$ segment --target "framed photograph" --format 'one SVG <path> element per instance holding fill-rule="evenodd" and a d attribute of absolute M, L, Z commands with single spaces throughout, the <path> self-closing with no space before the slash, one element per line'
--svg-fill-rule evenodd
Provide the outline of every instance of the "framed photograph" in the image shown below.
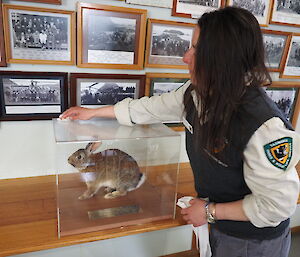
<path fill-rule="evenodd" d="M 69 11 L 39 8 L 28 6 L 24 6 L 8 5 L 4 4 L 3 6 L 5 43 L 7 62 L 12 63 L 48 64 L 61 65 L 71 65 L 75 64 L 75 12 Z"/>
<path fill-rule="evenodd" d="M 280 73 L 280 77 L 283 78 L 300 78 L 300 34 L 293 34 L 290 45 L 289 46 L 288 53 L 284 61 L 285 62 L 283 71 Z"/>
<path fill-rule="evenodd" d="M 190 79 L 190 74 L 186 73 L 146 73 L 146 84 L 145 95 L 148 96 L 157 96 L 167 92 L 169 92 L 177 89 Z M 163 123 L 173 129 L 173 130 L 178 131 L 183 131 L 184 129 L 182 122 L 178 121 L 170 121 L 170 122 Z"/>
<path fill-rule="evenodd" d="M 78 3 L 78 35 L 78 51 L 77 66 L 85 68 L 135 69 L 143 69 L 145 33 L 146 29 L 146 20 L 147 10 L 92 4 Z"/>
<path fill-rule="evenodd" d="M 162 20 L 148 19 L 148 26 L 145 67 L 168 68 L 187 69 L 187 65 L 183 61 L 182 59 L 186 51 L 190 48 L 192 39 L 193 31 L 196 25 L 195 24 L 179 22 Z"/>
<path fill-rule="evenodd" d="M 158 7 L 167 8 L 171 9 L 172 8 L 173 0 L 126 0 L 126 3 L 131 4 L 141 5 L 150 6 Z"/>
<path fill-rule="evenodd" d="M 50 4 L 61 5 L 61 0 L 18 0 L 21 1 L 28 2 L 41 3 Z"/>
<path fill-rule="evenodd" d="M 270 71 L 274 72 L 278 72 L 283 70 L 284 62 L 285 59 L 287 54 L 291 39 L 291 33 L 287 32 L 276 31 L 270 30 L 266 30 L 262 29 L 262 32 L 265 49 L 266 59 L 266 65 Z"/>
<path fill-rule="evenodd" d="M 80 106 L 94 108 L 109 105 L 113 105 L 122 100 L 128 97 L 135 99 L 139 98 L 145 94 L 145 75 L 138 75 L 116 74 L 99 74 L 77 73 L 71 73 L 70 78 L 70 84 L 71 106 Z"/>
<path fill-rule="evenodd" d="M 31 72 L 9 71 L 0 71 L 0 97 L 2 105 L 1 108 L 1 120 L 31 120 L 50 119 L 58 117 L 67 107 L 68 95 L 67 97 L 68 73 L 48 72 Z"/>
<path fill-rule="evenodd" d="M 175 90 L 181 86 L 190 79 L 190 74 L 186 73 L 146 73 L 146 83 L 145 94 L 146 96 L 161 95 L 161 94 Z"/>
<path fill-rule="evenodd" d="M 261 26 L 267 26 L 269 22 L 270 18 L 271 10 L 271 4 L 272 0 L 228 0 L 227 5 L 228 6 L 234 6 L 243 8 L 251 12 L 256 18 Z"/>
<path fill-rule="evenodd" d="M 278 107 L 289 121 L 290 121 L 294 128 L 295 126 L 296 128 L 297 120 L 299 115 L 300 107 L 300 99 L 299 95 L 300 83 L 298 82 L 291 82 L 273 81 L 271 87 L 264 88 L 268 96 L 275 102 Z"/>
<path fill-rule="evenodd" d="M 286 25 L 300 27 L 300 1 L 298 0 L 274 0 L 272 8 L 272 13 L 270 21 L 270 24 Z"/>
<path fill-rule="evenodd" d="M 209 12 L 225 6 L 225 0 L 173 0 L 172 16 L 175 16 L 189 18 L 193 18 L 197 19 L 201 17 L 205 12 Z"/>
<path fill-rule="evenodd" d="M 5 54 L 4 37 L 3 31 L 3 27 L 2 18 L 3 20 L 2 13 L 2 0 L 0 0 L 0 67 L 4 67 L 7 66 Z"/>

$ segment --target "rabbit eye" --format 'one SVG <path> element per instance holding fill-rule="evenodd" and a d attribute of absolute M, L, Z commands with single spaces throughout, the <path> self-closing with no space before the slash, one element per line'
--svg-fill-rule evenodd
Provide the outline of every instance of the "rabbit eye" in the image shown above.
<path fill-rule="evenodd" d="M 80 155 L 78 156 L 77 157 L 78 160 L 82 159 L 82 156 Z"/>

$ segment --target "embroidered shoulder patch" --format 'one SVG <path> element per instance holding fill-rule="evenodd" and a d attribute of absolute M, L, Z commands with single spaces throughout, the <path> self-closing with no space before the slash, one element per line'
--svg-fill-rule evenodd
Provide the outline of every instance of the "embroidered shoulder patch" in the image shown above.
<path fill-rule="evenodd" d="M 285 137 L 280 139 L 279 139 L 269 143 L 269 144 L 264 145 L 264 150 L 268 160 L 272 163 L 271 164 L 278 168 L 285 170 L 286 170 L 290 162 L 292 156 L 292 152 L 293 146 L 291 137 Z"/>

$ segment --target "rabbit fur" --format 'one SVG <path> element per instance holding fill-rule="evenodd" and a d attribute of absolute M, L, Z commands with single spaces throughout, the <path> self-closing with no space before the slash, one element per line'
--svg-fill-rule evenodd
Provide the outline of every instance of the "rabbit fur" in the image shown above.
<path fill-rule="evenodd" d="M 80 149 L 73 153 L 68 159 L 68 163 L 77 168 L 80 173 L 92 173 L 95 178 L 89 181 L 86 180 L 87 189 L 78 199 L 82 200 L 91 198 L 96 194 L 101 187 L 105 187 L 106 194 L 103 197 L 108 199 L 126 195 L 130 191 L 134 190 L 141 186 L 144 182 L 146 177 L 143 173 L 141 173 L 137 163 L 133 157 L 118 149 L 108 149 L 94 154 L 100 143 L 89 143 L 85 149 Z"/>

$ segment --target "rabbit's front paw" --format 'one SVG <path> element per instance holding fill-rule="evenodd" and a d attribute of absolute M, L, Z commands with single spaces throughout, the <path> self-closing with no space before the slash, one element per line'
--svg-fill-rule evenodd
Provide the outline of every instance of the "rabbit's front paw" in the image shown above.
<path fill-rule="evenodd" d="M 83 200 L 91 198 L 95 195 L 94 194 L 87 191 L 85 191 L 82 195 L 78 197 L 79 200 Z"/>

